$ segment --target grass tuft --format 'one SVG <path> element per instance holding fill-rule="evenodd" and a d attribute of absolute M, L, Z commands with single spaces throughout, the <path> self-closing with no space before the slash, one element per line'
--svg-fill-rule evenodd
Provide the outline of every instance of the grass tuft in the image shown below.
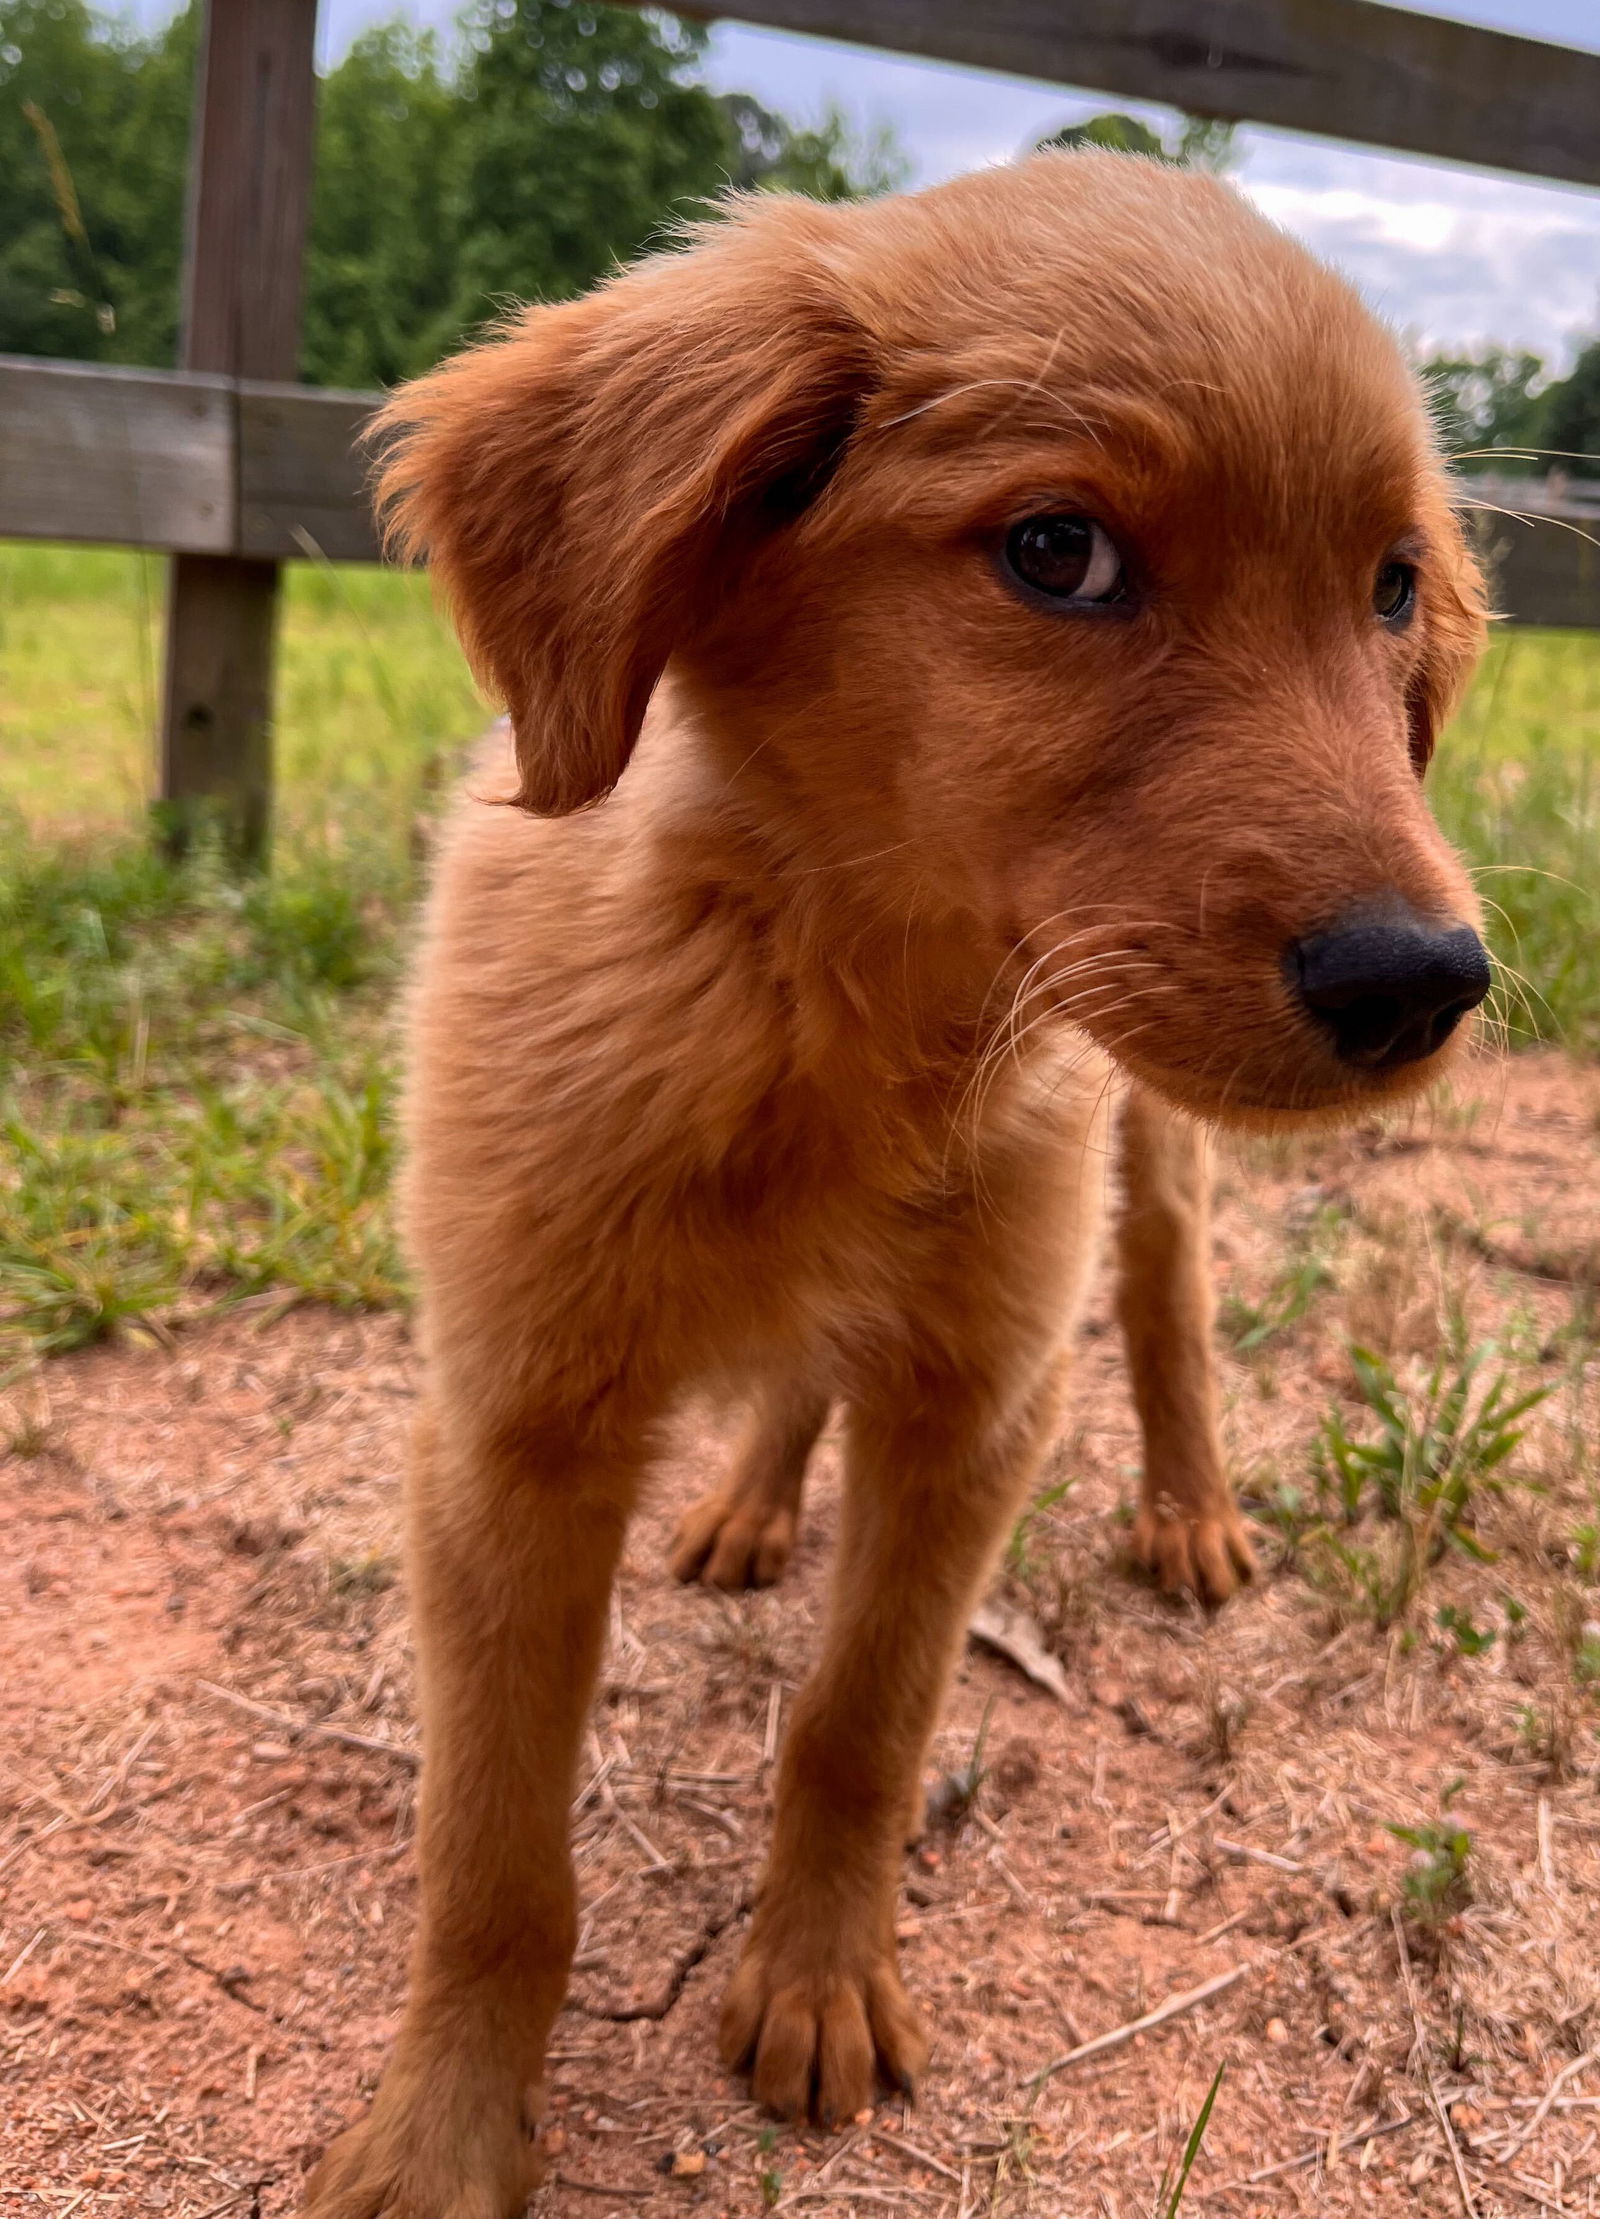
<path fill-rule="evenodd" d="M 1353 1439 L 1337 1409 L 1328 1414 L 1312 1448 L 1312 1467 L 1319 1501 L 1329 1522 L 1320 1531 L 1323 1576 L 1381 1628 L 1397 1623 L 1415 1601 L 1431 1568 L 1451 1549 L 1484 1564 L 1494 1560 L 1476 1529 L 1483 1498 L 1507 1485 L 1507 1465 L 1522 1437 L 1521 1421 L 1554 1391 L 1546 1384 L 1517 1395 L 1503 1371 L 1484 1378 L 1498 1351 L 1492 1341 L 1465 1348 L 1458 1333 L 1418 1386 L 1406 1389 L 1387 1362 L 1371 1350 L 1353 1346 L 1349 1354 L 1364 1404 L 1378 1425 L 1375 1439 Z M 1348 1535 L 1371 1511 L 1380 1525 L 1375 1538 L 1358 1541 Z M 1464 1626 L 1450 1622 L 1463 1653 L 1472 1653 Z"/>

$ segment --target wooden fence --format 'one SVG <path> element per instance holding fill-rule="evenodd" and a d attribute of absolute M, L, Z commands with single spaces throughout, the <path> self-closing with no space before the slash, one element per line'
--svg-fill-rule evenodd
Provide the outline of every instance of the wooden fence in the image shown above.
<path fill-rule="evenodd" d="M 299 558 L 366 561 L 379 558 L 355 440 L 376 398 L 294 384 L 314 133 L 316 0 L 206 0 L 192 145 L 180 365 L 173 373 L 0 356 L 0 537 L 88 540 L 160 550 L 169 557 L 159 788 L 170 837 L 181 847 L 198 812 L 217 814 L 240 853 L 263 849 L 270 815 L 272 675 L 280 564 Z M 1250 121 L 1593 186 L 1600 180 L 1600 56 L 1355 0 L 737 0 L 739 19 Z M 1514 622 L 1600 628 L 1600 514 L 1521 480 L 1483 487 L 1484 498 L 1512 514 L 1480 519 L 1502 610 Z"/>

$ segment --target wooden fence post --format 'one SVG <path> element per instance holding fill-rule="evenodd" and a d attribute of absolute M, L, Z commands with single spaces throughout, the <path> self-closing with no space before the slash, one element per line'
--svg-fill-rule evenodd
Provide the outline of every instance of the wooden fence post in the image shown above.
<path fill-rule="evenodd" d="M 180 368 L 239 378 L 293 380 L 297 375 L 303 264 L 313 162 L 316 0 L 205 0 L 190 157 Z M 182 853 L 200 821 L 218 821 L 231 850 L 247 861 L 264 853 L 270 824 L 272 691 L 279 571 L 276 561 L 180 553 L 169 562 L 160 760 L 160 811 L 168 846 Z"/>

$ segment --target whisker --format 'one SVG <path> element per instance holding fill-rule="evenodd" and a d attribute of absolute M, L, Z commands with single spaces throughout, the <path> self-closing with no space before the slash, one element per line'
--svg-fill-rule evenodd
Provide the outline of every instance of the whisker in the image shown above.
<path fill-rule="evenodd" d="M 1510 521 L 1519 522 L 1531 528 L 1541 523 L 1569 531 L 1591 546 L 1600 547 L 1600 539 L 1569 519 L 1544 512 L 1525 514 L 1506 509 L 1496 504 L 1477 500 L 1460 500 L 1458 506 L 1481 513 L 1493 513 Z"/>

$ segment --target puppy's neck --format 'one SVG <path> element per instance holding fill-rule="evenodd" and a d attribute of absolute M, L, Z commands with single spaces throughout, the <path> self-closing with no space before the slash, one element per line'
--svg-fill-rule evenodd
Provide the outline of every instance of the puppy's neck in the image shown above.
<path fill-rule="evenodd" d="M 888 776 L 863 806 L 859 778 L 833 793 L 795 784 L 775 734 L 677 679 L 663 684 L 625 786 L 636 822 L 647 829 L 654 871 L 688 918 L 715 914 L 737 948 L 729 957 L 752 965 L 789 1040 L 794 1071 L 845 1096 L 866 1087 L 893 1094 L 910 1117 L 937 1127 L 966 1092 L 1002 1030 L 1020 959 L 955 886 L 928 869 L 898 812 Z"/>

